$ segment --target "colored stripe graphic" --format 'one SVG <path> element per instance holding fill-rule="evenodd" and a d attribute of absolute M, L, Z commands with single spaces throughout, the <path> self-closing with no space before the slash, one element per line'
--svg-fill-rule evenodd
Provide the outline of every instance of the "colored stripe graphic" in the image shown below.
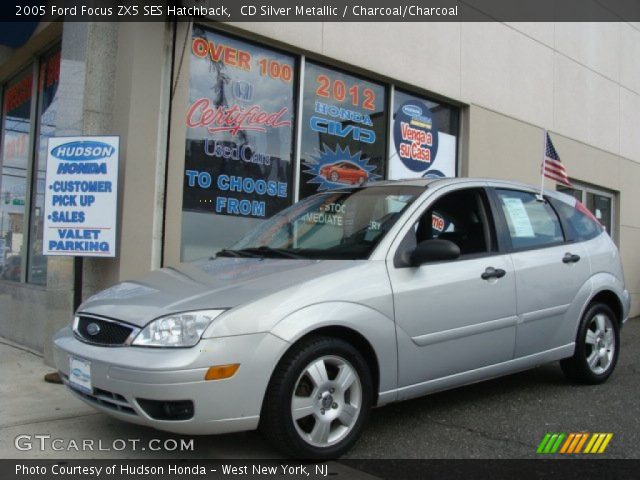
<path fill-rule="evenodd" d="M 604 452 L 610 441 L 613 435 L 612 433 L 594 433 L 592 438 L 589 442 L 586 449 L 585 448 L 585 453 L 600 454 Z"/>
<path fill-rule="evenodd" d="M 542 454 L 578 454 L 582 453 L 587 454 L 602 454 L 606 449 L 613 436 L 613 433 L 571 433 L 567 434 L 563 433 L 551 432 L 544 436 L 537 449 L 537 453 Z M 586 447 L 584 448 L 586 442 Z"/>
<path fill-rule="evenodd" d="M 547 433 L 539 445 L 536 453 L 551 454 L 556 453 L 563 441 L 567 434 L 561 433 Z"/>

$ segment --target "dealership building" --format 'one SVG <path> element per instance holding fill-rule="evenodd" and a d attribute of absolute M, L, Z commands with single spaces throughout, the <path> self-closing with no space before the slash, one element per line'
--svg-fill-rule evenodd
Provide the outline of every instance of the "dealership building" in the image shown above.
<path fill-rule="evenodd" d="M 493 177 L 539 184 L 546 129 L 571 179 L 571 189 L 547 179 L 546 188 L 563 190 L 581 200 L 603 224 L 621 251 L 634 316 L 640 314 L 640 93 L 640 23 L 464 23 L 218 23 L 204 18 L 181 22 L 110 23 L 64 22 L 17 25 L 0 47 L 0 83 L 2 103 L 0 159 L 0 336 L 40 351 L 50 360 L 50 337 L 73 318 L 74 304 L 117 282 L 138 277 L 153 269 L 210 256 L 241 238 L 250 229 L 305 196 L 344 184 L 412 177 L 472 176 Z M 48 142 L 53 136 L 119 136 L 114 256 L 51 255 L 47 229 L 59 230 L 46 215 Z M 64 205 L 60 227 L 71 228 L 73 205 Z"/>

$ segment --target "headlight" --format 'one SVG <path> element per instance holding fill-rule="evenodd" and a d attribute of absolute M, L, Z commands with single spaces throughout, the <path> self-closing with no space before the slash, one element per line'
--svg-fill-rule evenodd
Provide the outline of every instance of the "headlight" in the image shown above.
<path fill-rule="evenodd" d="M 159 318 L 150 323 L 137 335 L 132 344 L 138 346 L 167 347 L 190 347 L 196 345 L 199 341 L 204 331 L 215 318 L 225 311 L 223 310 L 208 310 L 204 311 L 198 311 L 175 314 Z"/>

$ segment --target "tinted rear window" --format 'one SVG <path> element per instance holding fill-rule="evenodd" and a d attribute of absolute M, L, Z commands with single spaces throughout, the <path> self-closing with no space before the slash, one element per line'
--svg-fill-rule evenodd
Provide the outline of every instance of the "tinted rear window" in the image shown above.
<path fill-rule="evenodd" d="M 594 219 L 590 216 L 576 208 L 571 206 L 560 200 L 554 200 L 553 204 L 556 209 L 565 222 L 569 230 L 569 236 L 574 240 L 579 241 L 583 241 L 591 239 L 599 235 L 603 230 L 601 225 Z"/>

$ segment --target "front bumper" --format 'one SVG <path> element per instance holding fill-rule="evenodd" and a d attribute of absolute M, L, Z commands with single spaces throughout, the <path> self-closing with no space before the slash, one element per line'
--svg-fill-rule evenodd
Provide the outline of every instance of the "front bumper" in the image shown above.
<path fill-rule="evenodd" d="M 55 364 L 66 384 L 75 395 L 100 411 L 122 420 L 180 434 L 214 434 L 257 429 L 262 401 L 271 373 L 288 344 L 283 340 L 268 333 L 263 333 L 202 340 L 193 348 L 155 348 L 126 346 L 108 347 L 86 344 L 75 337 L 70 327 L 66 327 L 53 338 Z M 189 420 L 160 420 L 150 417 L 140 405 L 137 399 L 168 401 L 192 400 L 195 414 Z M 90 362 L 92 393 L 84 393 L 70 387 L 68 383 L 70 356 Z M 209 366 L 239 363 L 240 367 L 234 376 L 223 380 L 205 381 L 204 377 Z"/>

